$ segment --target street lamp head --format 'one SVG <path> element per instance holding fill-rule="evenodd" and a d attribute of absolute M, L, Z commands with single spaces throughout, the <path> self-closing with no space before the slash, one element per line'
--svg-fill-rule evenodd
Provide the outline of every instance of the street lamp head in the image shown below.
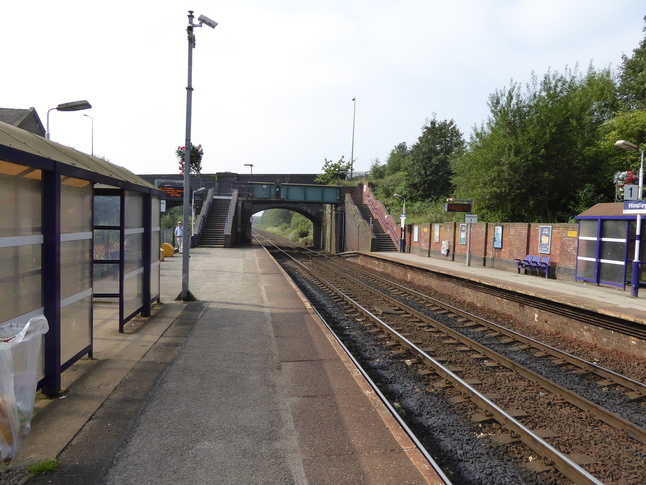
<path fill-rule="evenodd" d="M 254 167 L 253 166 L 253 164 L 244 164 L 244 166 Z"/>
<path fill-rule="evenodd" d="M 92 108 L 91 104 L 86 100 L 77 101 L 59 104 L 55 109 L 59 111 L 76 111 L 88 109 Z"/>
<path fill-rule="evenodd" d="M 405 199 L 405 197 L 401 195 L 397 194 L 394 194 L 395 197 L 401 199 Z"/>
<path fill-rule="evenodd" d="M 615 141 L 614 146 L 629 151 L 633 151 L 638 152 L 640 151 L 639 147 L 635 144 L 631 142 L 624 140 L 620 140 L 616 142 Z"/>

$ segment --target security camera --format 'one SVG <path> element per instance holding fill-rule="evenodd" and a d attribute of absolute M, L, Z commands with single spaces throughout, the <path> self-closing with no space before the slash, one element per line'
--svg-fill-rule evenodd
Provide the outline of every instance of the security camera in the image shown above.
<path fill-rule="evenodd" d="M 201 24 L 205 24 L 211 28 L 215 28 L 218 24 L 218 23 L 209 18 L 204 15 L 199 15 L 198 20 Z"/>

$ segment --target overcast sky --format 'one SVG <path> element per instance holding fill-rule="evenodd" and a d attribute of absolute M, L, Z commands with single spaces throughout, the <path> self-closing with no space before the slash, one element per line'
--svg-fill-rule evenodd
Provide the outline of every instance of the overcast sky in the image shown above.
<path fill-rule="evenodd" d="M 384 162 L 392 148 L 403 141 L 412 146 L 426 120 L 436 114 L 439 120 L 453 119 L 468 139 L 473 127 L 488 119 L 488 95 L 515 82 L 527 83 L 533 72 L 542 77 L 549 69 L 561 71 L 568 67 L 618 68 L 623 53 L 630 57 L 643 38 L 644 0 L 280 0 L 114 0 L 103 2 L 80 0 L 3 1 L 0 7 L 0 36 L 2 43 L 1 108 L 35 108 L 45 126 L 49 109 L 65 102 L 87 99 L 94 108 L 83 112 L 50 112 L 50 139 L 88 153 L 99 155 L 138 174 L 177 173 L 176 147 L 184 144 L 186 121 L 187 54 L 186 26 L 188 9 L 219 22 L 217 28 L 196 28 L 197 46 L 193 53 L 193 96 L 192 141 L 204 147 L 203 173 L 229 171 L 247 174 L 252 163 L 254 173 L 318 173 L 325 160 L 351 159 L 354 99 L 356 98 L 354 154 L 356 171 L 367 170 L 376 158 Z"/>

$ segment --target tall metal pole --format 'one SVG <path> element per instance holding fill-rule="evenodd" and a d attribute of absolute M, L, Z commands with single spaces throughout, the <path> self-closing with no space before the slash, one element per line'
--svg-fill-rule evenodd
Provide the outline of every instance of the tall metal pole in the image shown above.
<path fill-rule="evenodd" d="M 187 27 L 188 41 L 188 76 L 187 85 L 186 114 L 185 148 L 184 159 L 183 209 L 183 233 L 182 284 L 182 290 L 177 300 L 190 301 L 196 300 L 189 290 L 189 268 L 190 246 L 190 231 L 188 231 L 190 218 L 190 171 L 191 149 L 191 129 L 192 107 L 192 56 L 195 45 L 194 27 L 193 20 L 193 11 L 189 11 L 188 17 L 189 23 Z"/>
<path fill-rule="evenodd" d="M 354 155 L 353 156 L 354 149 L 355 127 L 356 105 L 356 97 L 352 99 L 353 103 L 353 113 L 352 136 L 351 154 L 350 161 L 350 179 L 354 178 L 353 177 L 353 173 Z"/>
<path fill-rule="evenodd" d="M 91 119 L 91 154 L 93 157 L 94 153 L 94 138 L 93 121 L 93 117 L 89 115 L 86 114 L 82 115 Z"/>
<path fill-rule="evenodd" d="M 641 267 L 641 236 L 642 214 L 638 213 L 636 216 L 636 224 L 635 251 L 632 269 L 631 290 L 631 297 L 638 297 L 640 285 Z M 644 151 L 640 150 L 641 154 L 641 158 L 639 174 L 638 199 L 639 201 L 643 200 L 643 186 L 644 164 Z"/>

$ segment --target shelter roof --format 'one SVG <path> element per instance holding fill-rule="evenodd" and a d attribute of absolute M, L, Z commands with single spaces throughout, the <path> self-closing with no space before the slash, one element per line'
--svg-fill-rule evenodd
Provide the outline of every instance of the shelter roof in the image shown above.
<path fill-rule="evenodd" d="M 588 209 L 577 216 L 577 218 L 582 217 L 620 217 L 624 218 L 626 216 L 623 214 L 624 204 L 620 202 L 618 203 L 599 203 Z"/>
<path fill-rule="evenodd" d="M 0 121 L 0 144 L 14 149 L 74 167 L 78 169 L 89 171 L 109 178 L 126 182 L 144 187 L 156 189 L 156 187 L 125 168 L 99 158 L 87 154 L 36 135 L 32 133 Z"/>

